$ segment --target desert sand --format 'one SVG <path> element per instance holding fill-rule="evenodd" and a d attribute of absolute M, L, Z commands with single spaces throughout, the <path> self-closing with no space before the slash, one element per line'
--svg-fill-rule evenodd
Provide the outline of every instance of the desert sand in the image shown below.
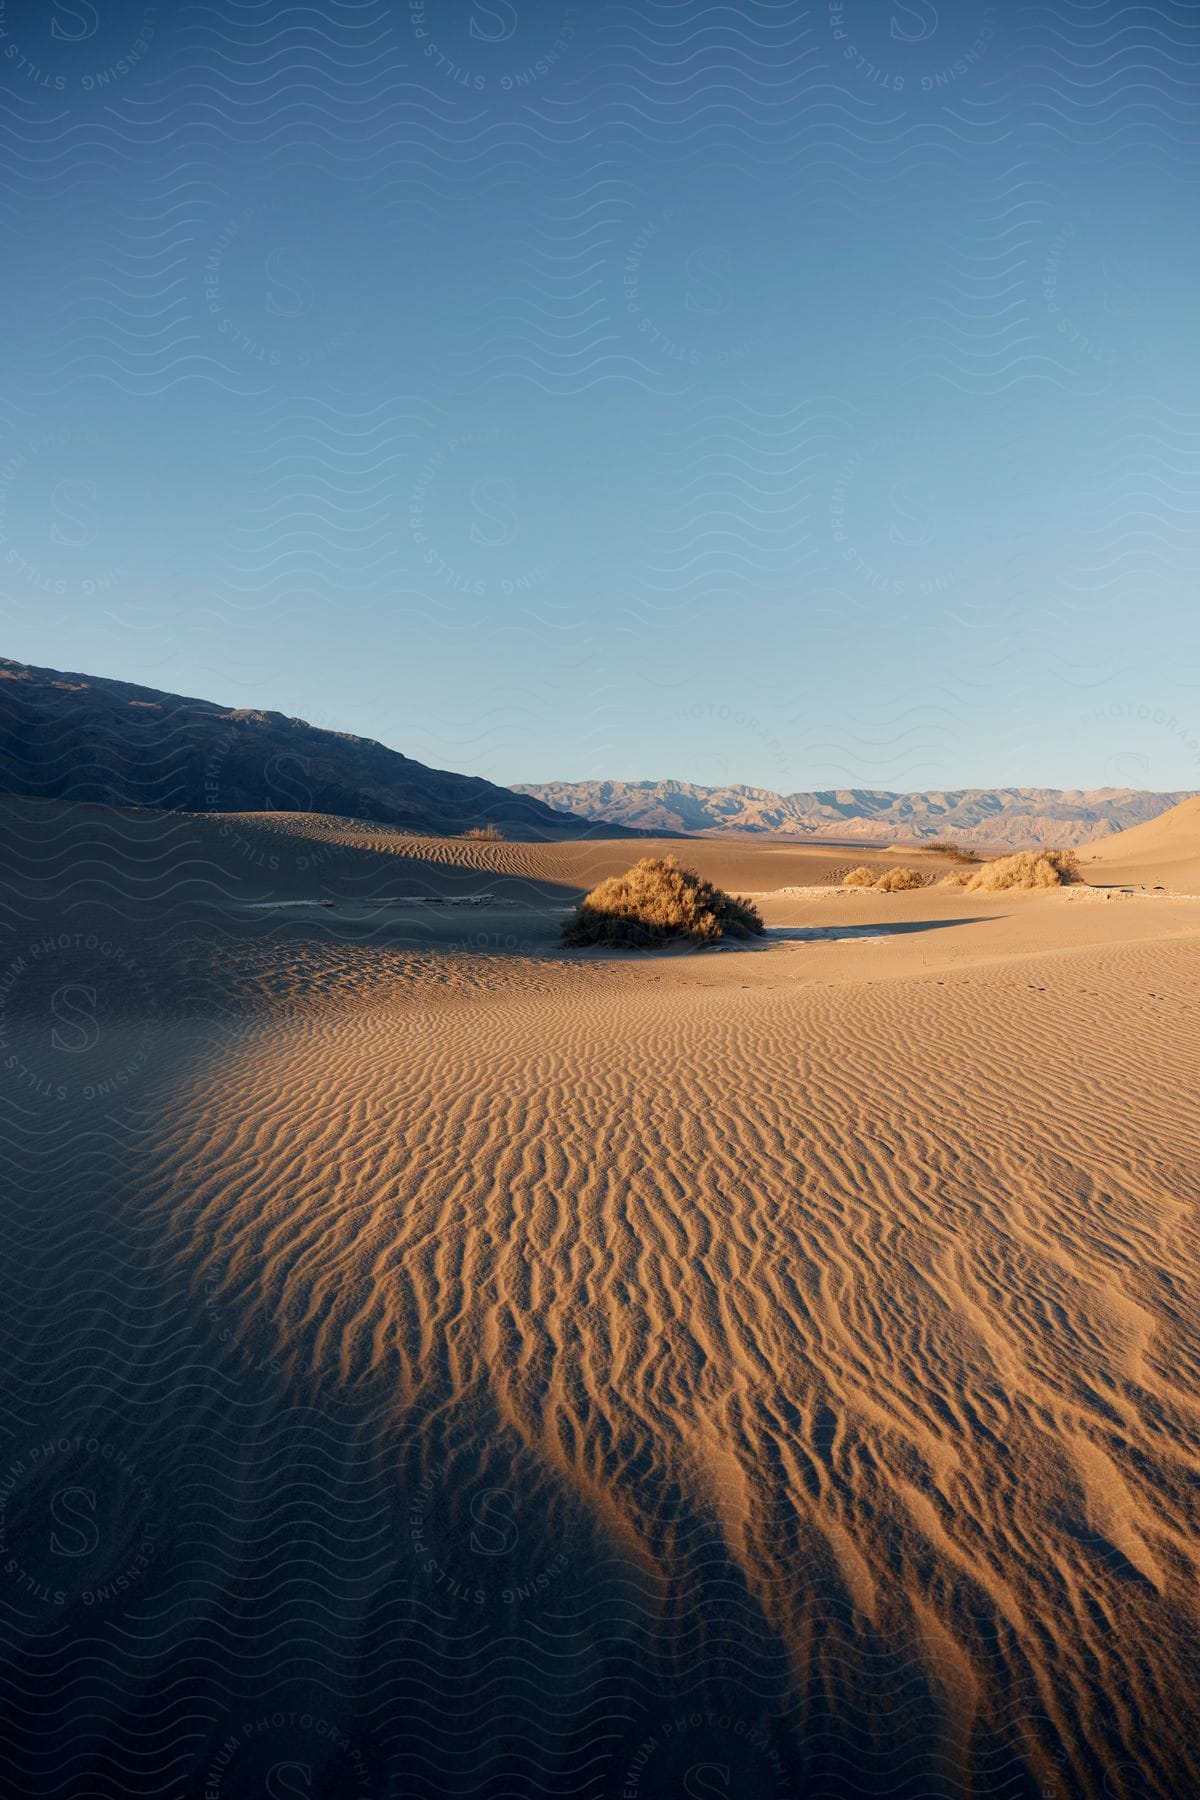
<path fill-rule="evenodd" d="M 1032 894 L 838 892 L 835 879 L 864 848 L 694 840 L 686 858 L 722 885 L 759 896 L 766 940 L 694 954 L 560 953 L 557 923 L 582 890 L 631 862 L 629 843 L 464 844 L 305 815 L 183 816 L 8 801 L 1 809 L 4 1147 L 15 1190 L 5 1251 L 4 1328 L 19 1375 L 7 1398 L 0 1593 L 17 1745 L 67 1791 L 259 1794 L 282 1762 L 306 1766 L 311 1794 L 845 1795 L 1178 1795 L 1197 1791 L 1200 1472 L 1200 1200 L 1195 1113 L 1200 916 L 1194 802 L 1106 844 L 1084 866 L 1090 887 Z M 47 1691 L 78 1726 L 64 1737 L 39 1724 Z"/>
<path fill-rule="evenodd" d="M 1082 855 L 1083 872 L 1089 884 L 1131 884 L 1152 887 L 1156 885 L 1194 893 L 1200 891 L 1200 797 L 1188 798 L 1158 818 L 1090 846 Z"/>

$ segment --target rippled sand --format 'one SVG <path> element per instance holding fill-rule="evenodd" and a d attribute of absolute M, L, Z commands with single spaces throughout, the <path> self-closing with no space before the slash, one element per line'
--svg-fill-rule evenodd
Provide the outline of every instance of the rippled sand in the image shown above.
<path fill-rule="evenodd" d="M 766 944 L 696 956 L 559 956 L 556 920 L 581 886 L 631 859 L 629 845 L 457 845 L 316 821 L 64 817 L 53 850 L 29 850 L 29 807 L 8 819 L 7 943 L 28 962 L 7 990 L 5 1051 L 64 1101 L 8 1070 L 5 1148 L 16 1176 L 6 1280 L 8 1482 L 4 1509 L 6 1686 L 18 1714 L 10 1760 L 82 1792 L 261 1793 L 303 1764 L 313 1794 L 1173 1795 L 1196 1791 L 1200 1407 L 1200 1241 L 1194 1109 L 1200 901 L 1146 896 L 1113 907 L 1042 895 L 814 893 L 847 859 L 835 850 L 720 843 L 686 846 L 705 873 L 765 895 Z M 30 945 L 96 924 L 110 936 L 29 959 Z M 80 868 L 80 833 L 94 850 L 73 904 L 62 867 Z M 101 1035 L 82 1045 L 90 986 Z M 322 844 L 338 859 L 299 867 Z"/>

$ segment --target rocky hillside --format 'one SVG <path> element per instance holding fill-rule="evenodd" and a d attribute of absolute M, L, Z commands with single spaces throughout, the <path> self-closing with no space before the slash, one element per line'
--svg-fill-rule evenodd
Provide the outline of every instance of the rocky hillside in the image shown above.
<path fill-rule="evenodd" d="M 450 834 L 491 821 L 513 837 L 557 839 L 595 835 L 595 827 L 534 798 L 480 779 L 429 768 L 375 741 L 317 728 L 278 713 L 233 708 L 112 680 L 39 668 L 0 658 L 0 793 L 195 812 L 258 811 L 317 812 L 385 823 L 423 833 Z"/>
<path fill-rule="evenodd" d="M 1129 789 L 1063 790 L 1044 788 L 1002 788 L 910 793 L 868 790 L 836 790 L 783 794 L 742 786 L 712 788 L 665 780 L 640 782 L 596 781 L 525 784 L 518 791 L 612 827 L 618 825 L 656 831 L 752 833 L 792 838 L 824 837 L 875 842 L 922 841 L 944 838 L 981 847 L 1080 846 L 1154 818 L 1186 797 L 1184 793 L 1152 793 Z"/>

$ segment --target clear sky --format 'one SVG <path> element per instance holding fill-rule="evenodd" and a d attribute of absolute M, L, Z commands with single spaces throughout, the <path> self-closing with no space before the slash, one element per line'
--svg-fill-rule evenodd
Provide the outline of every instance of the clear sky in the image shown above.
<path fill-rule="evenodd" d="M 1200 788 L 1200 665 L 1196 659 L 1200 476 L 1195 179 L 1200 138 L 1200 11 L 1075 0 L 1021 7 L 962 0 L 589 1 L 543 0 L 220 0 L 172 9 L 65 0 L 5 0 L 0 6 L 0 189 L 6 264 L 0 296 L 0 575 L 6 655 L 300 715 L 491 780 L 670 777 L 786 789 L 1024 784 Z"/>

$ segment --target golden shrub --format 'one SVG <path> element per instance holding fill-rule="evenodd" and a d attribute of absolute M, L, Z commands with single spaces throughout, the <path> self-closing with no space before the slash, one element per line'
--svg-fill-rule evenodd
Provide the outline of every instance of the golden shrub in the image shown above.
<path fill-rule="evenodd" d="M 1069 850 L 1043 850 L 1015 853 L 984 864 L 975 871 L 962 870 L 953 872 L 944 879 L 943 885 L 958 886 L 969 892 L 1034 891 L 1078 882 L 1081 878 L 1075 853 Z"/>
<path fill-rule="evenodd" d="M 596 944 L 632 948 L 650 948 L 678 938 L 700 945 L 716 942 L 724 934 L 742 937 L 762 934 L 765 926 L 756 908 L 743 897 L 730 896 L 674 858 L 644 858 L 625 874 L 606 879 L 588 894 L 562 924 L 562 943 L 569 948 Z"/>
<path fill-rule="evenodd" d="M 922 888 L 926 885 L 925 877 L 909 867 L 901 866 L 887 870 L 873 884 L 876 891 L 887 892 L 909 891 Z"/>

